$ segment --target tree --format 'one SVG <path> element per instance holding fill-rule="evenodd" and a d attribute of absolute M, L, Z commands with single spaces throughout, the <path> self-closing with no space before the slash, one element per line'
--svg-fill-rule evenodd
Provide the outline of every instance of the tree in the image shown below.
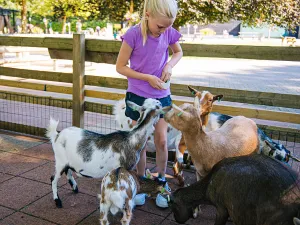
<path fill-rule="evenodd" d="M 99 15 L 98 13 L 97 17 L 102 20 L 107 19 L 110 21 L 115 22 L 121 22 L 125 21 L 124 15 L 128 12 L 132 13 L 138 11 L 139 11 L 141 4 L 144 0 L 90 0 L 89 3 L 95 5 L 93 6 L 98 8 Z"/>
<path fill-rule="evenodd" d="M 176 24 L 180 26 L 187 22 L 192 23 L 199 23 L 206 24 L 214 22 L 227 22 L 232 19 L 239 20 L 249 26 L 258 26 L 265 23 L 282 27 L 293 29 L 300 23 L 300 0 L 224 0 L 179 0 L 178 2 L 179 8 L 178 17 Z"/>

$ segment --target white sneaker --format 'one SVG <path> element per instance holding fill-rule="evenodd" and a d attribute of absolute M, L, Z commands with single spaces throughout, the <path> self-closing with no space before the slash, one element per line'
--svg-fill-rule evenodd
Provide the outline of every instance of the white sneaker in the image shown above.
<path fill-rule="evenodd" d="M 140 206 L 145 204 L 146 194 L 142 193 L 141 194 L 137 194 L 134 198 L 134 202 L 136 206 Z"/>

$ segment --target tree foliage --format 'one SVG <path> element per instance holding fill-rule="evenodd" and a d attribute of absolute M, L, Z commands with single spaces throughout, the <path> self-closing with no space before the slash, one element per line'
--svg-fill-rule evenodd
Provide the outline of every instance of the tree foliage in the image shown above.
<path fill-rule="evenodd" d="M 178 0 L 179 9 L 177 18 L 174 24 L 175 28 L 181 26 L 187 23 L 197 23 L 206 24 L 214 22 L 226 22 L 232 19 L 239 20 L 245 24 L 251 26 L 257 26 L 266 23 L 270 25 L 274 25 L 287 28 L 295 28 L 300 22 L 300 0 Z M 1 6 L 20 10 L 27 6 L 28 10 L 34 13 L 45 16 L 55 16 L 56 18 L 79 17 L 94 19 L 107 20 L 114 22 L 120 22 L 125 21 L 124 17 L 128 11 L 131 13 L 141 11 L 144 0 L 55 0 L 0 0 Z"/>
<path fill-rule="evenodd" d="M 251 26 L 257 26 L 265 23 L 282 27 L 291 28 L 295 28 L 300 22 L 300 0 L 229 0 L 179 0 L 178 4 L 180 8 L 179 11 L 177 24 L 182 25 L 187 22 L 194 23 L 201 23 L 205 24 L 213 22 L 226 22 L 232 19 L 239 20 L 245 24 Z"/>

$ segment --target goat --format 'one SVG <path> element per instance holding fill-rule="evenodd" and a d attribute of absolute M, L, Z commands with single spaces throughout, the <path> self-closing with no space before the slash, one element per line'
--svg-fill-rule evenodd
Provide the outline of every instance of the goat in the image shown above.
<path fill-rule="evenodd" d="M 287 163 L 291 157 L 293 159 L 296 161 L 300 162 L 300 159 L 292 155 L 290 151 L 285 148 L 282 144 L 279 144 L 274 141 L 259 128 L 257 130 L 259 138 L 260 147 L 260 151 L 264 154 L 283 162 Z M 202 109 L 201 121 L 203 121 L 202 125 L 204 130 L 208 131 L 212 131 L 217 129 L 221 127 L 225 122 L 234 117 L 214 112 L 210 113 L 211 109 L 210 111 L 204 108 L 204 110 Z M 198 91 L 195 89 L 189 86 L 188 88 L 195 97 L 198 96 L 200 102 L 199 103 L 202 107 L 207 105 L 207 100 L 203 97 L 203 92 Z M 211 98 L 208 101 L 212 101 Z"/>
<path fill-rule="evenodd" d="M 167 149 L 175 149 L 176 157 L 173 166 L 174 175 L 178 178 L 179 183 L 182 187 L 184 185 L 183 168 L 183 156 L 186 149 L 185 142 L 180 131 L 176 129 L 169 124 L 167 132 Z M 132 128 L 132 119 L 126 117 L 125 112 L 126 108 L 125 99 L 122 99 L 115 104 L 114 109 L 115 120 L 116 120 L 120 130 L 128 130 Z M 204 91 L 201 93 L 202 99 L 206 100 L 204 104 L 202 104 L 203 115 L 202 116 L 205 123 L 208 123 L 204 120 L 209 116 L 207 116 L 212 110 L 213 103 L 217 100 L 222 99 L 223 95 L 212 95 L 209 91 Z M 147 151 L 154 152 L 156 151 L 154 140 L 154 133 L 152 133 L 149 138 L 147 145 Z M 192 92 L 195 90 L 189 86 L 190 91 Z M 186 163 L 189 164 L 189 162 Z"/>
<path fill-rule="evenodd" d="M 229 216 L 234 224 L 243 225 L 292 225 L 294 220 L 295 225 L 298 225 L 300 221 L 296 217 L 300 208 L 300 182 L 299 175 L 289 167 L 282 163 L 267 156 L 259 154 L 254 155 L 226 158 L 217 163 L 208 174 L 202 180 L 187 187 L 178 189 L 171 195 L 169 205 L 174 214 L 175 220 L 179 223 L 185 223 L 188 219 L 192 217 L 193 209 L 200 204 L 210 204 L 216 207 L 217 213 L 214 225 L 225 225 Z"/>
<path fill-rule="evenodd" d="M 48 127 L 46 136 L 51 140 L 52 146 L 55 156 L 55 175 L 51 177 L 53 196 L 57 207 L 62 208 L 62 203 L 57 193 L 57 183 L 62 174 L 65 173 L 70 184 L 74 192 L 77 193 L 78 189 L 76 182 L 72 175 L 72 170 L 79 176 L 83 176 L 95 178 L 102 178 L 108 172 L 120 166 L 130 170 L 134 167 L 139 160 L 141 151 L 144 147 L 147 141 L 148 137 L 154 130 L 154 125 L 159 119 L 159 115 L 171 107 L 166 107 L 162 108 L 161 104 L 158 100 L 152 99 L 147 99 L 141 107 L 132 102 L 128 102 L 129 106 L 140 112 L 141 116 L 137 122 L 137 126 L 128 131 L 119 131 L 104 135 L 75 127 L 64 128 L 59 135 L 56 130 L 58 122 L 51 118 L 49 127 Z"/>
<path fill-rule="evenodd" d="M 163 118 L 174 127 L 182 132 L 188 151 L 192 158 L 197 174 L 198 179 L 205 176 L 217 162 L 227 157 L 246 155 L 254 153 L 258 153 L 259 147 L 256 123 L 250 119 L 240 116 L 235 117 L 229 120 L 220 128 L 214 131 L 206 132 L 202 129 L 202 123 L 200 115 L 201 109 L 199 102 L 198 96 L 195 97 L 195 107 L 190 104 L 185 103 L 179 107 L 173 104 L 173 109 L 167 112 Z"/>
<path fill-rule="evenodd" d="M 109 211 L 114 217 L 120 210 L 123 214 L 121 221 L 122 225 L 129 225 L 132 215 L 132 210 L 134 206 L 134 197 L 139 193 L 144 193 L 154 197 L 158 192 L 162 192 L 166 191 L 168 195 L 169 193 L 163 188 L 166 182 L 152 176 L 149 170 L 146 170 L 146 177 L 139 177 L 135 171 L 129 171 L 124 168 L 120 167 L 107 173 L 102 181 L 101 188 L 101 195 L 99 195 L 100 201 L 100 225 L 109 225 L 110 223 L 108 217 Z"/>

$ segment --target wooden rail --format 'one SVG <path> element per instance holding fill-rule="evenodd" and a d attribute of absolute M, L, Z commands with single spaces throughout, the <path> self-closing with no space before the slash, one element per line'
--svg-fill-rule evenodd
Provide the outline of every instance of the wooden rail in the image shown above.
<path fill-rule="evenodd" d="M 206 57 L 231 58 L 257 59 L 264 60 L 275 60 L 296 61 L 300 61 L 300 47 L 274 46 L 258 46 L 236 45 L 205 44 L 196 44 L 182 43 L 182 47 L 185 56 Z M 63 51 L 59 54 L 60 50 L 68 50 L 71 52 L 73 48 L 73 38 L 41 37 L 32 37 L 10 36 L 0 36 L 0 45 L 13 46 L 36 47 L 43 47 L 57 52 L 51 56 L 64 59 L 72 59 L 72 53 L 68 53 L 68 51 Z M 99 62 L 101 60 L 100 54 L 106 54 L 115 59 L 119 51 L 121 45 L 121 41 L 92 39 L 85 39 L 86 51 L 87 56 L 85 61 Z"/>

